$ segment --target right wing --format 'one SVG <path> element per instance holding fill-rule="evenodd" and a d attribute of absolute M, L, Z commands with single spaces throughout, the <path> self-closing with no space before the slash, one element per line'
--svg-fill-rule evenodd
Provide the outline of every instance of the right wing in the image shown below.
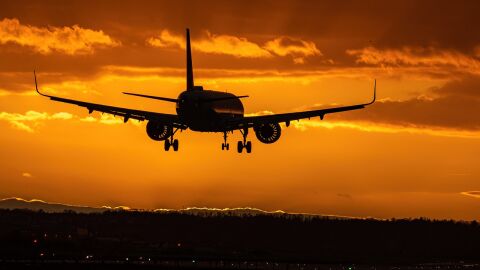
<path fill-rule="evenodd" d="M 285 122 L 288 126 L 291 120 L 292 121 L 314 117 L 319 117 L 323 120 L 324 116 L 327 114 L 361 109 L 365 108 L 365 107 L 374 103 L 376 99 L 376 79 L 374 85 L 374 93 L 373 98 L 371 102 L 362 104 L 347 106 L 328 108 L 316 110 L 297 112 L 277 114 L 256 116 L 249 116 L 235 119 L 229 122 L 228 125 L 229 129 L 240 129 L 244 128 L 253 127 L 257 125 L 273 123 L 280 123 Z"/>
<path fill-rule="evenodd" d="M 38 89 L 36 75 L 34 70 L 35 85 L 37 93 L 43 96 L 50 98 L 50 100 L 76 105 L 88 109 L 88 112 L 91 113 L 95 111 L 111 114 L 115 116 L 120 116 L 124 118 L 124 122 L 128 122 L 128 119 L 134 119 L 142 121 L 147 120 L 153 120 L 165 123 L 181 129 L 185 129 L 188 127 L 183 123 L 182 123 L 177 115 L 145 111 L 125 108 L 112 106 L 93 103 L 86 102 L 58 97 L 41 93 Z"/>

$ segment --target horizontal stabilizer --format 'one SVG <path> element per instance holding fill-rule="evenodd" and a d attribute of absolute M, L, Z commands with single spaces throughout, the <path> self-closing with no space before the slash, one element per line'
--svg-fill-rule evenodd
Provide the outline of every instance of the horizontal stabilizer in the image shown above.
<path fill-rule="evenodd" d="M 245 95 L 243 96 L 238 96 L 222 97 L 206 99 L 200 100 L 203 102 L 208 102 L 221 101 L 226 100 L 237 99 L 249 97 L 250 96 Z"/>
<path fill-rule="evenodd" d="M 179 100 L 177 99 L 162 97 L 148 95 L 140 94 L 133 93 L 123 92 L 123 94 L 129 95 L 142 97 L 147 98 L 159 100 L 170 102 L 175 102 L 175 103 Z"/>

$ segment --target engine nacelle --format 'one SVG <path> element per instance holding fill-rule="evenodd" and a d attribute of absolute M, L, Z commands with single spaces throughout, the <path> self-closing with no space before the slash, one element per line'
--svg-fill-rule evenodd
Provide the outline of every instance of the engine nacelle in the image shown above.
<path fill-rule="evenodd" d="M 153 140 L 157 141 L 161 141 L 167 139 L 171 134 L 173 132 L 172 127 L 160 122 L 150 120 L 147 124 L 146 127 L 146 131 L 149 137 Z"/>
<path fill-rule="evenodd" d="M 268 144 L 274 143 L 275 142 L 280 138 L 281 134 L 281 128 L 279 124 L 277 123 L 271 123 L 267 124 L 262 124 L 254 127 L 254 131 L 258 140 L 263 143 Z"/>

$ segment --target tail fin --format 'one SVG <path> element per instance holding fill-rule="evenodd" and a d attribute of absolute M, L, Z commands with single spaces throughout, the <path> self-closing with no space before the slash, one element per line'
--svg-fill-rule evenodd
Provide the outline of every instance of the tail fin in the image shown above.
<path fill-rule="evenodd" d="M 186 73 L 187 79 L 187 86 L 186 84 L 187 90 L 186 88 L 187 91 L 192 90 L 194 90 L 194 81 L 193 76 L 192 59 L 191 52 L 190 37 L 190 33 L 188 27 L 186 30 L 186 49 L 187 57 L 187 75 Z"/>

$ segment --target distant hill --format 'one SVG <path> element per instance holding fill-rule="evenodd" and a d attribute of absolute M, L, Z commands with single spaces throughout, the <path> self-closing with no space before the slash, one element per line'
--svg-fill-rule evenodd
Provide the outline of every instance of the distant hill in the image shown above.
<path fill-rule="evenodd" d="M 106 208 L 99 208 L 83 206 L 68 205 L 64 204 L 56 203 L 50 203 L 40 200 L 26 200 L 19 198 L 9 198 L 0 200 L 0 209 L 25 209 L 37 211 L 40 210 L 51 213 L 68 211 L 72 211 L 80 213 L 89 213 L 102 212 L 108 209 Z"/>
<path fill-rule="evenodd" d="M 301 213 L 289 213 L 282 211 L 265 211 L 260 209 L 248 207 L 240 208 L 226 208 L 222 209 L 218 208 L 196 207 L 191 207 L 183 209 L 173 210 L 175 209 L 156 209 L 152 210 L 138 209 L 131 209 L 125 206 L 111 207 L 107 206 L 99 207 L 81 206 L 47 202 L 40 200 L 26 200 L 21 198 L 13 197 L 13 198 L 0 199 L 0 209 L 26 209 L 35 211 L 42 210 L 49 213 L 60 213 L 66 211 L 73 211 L 79 213 L 99 213 L 107 211 L 132 211 L 145 212 L 168 213 L 177 213 L 198 216 L 206 216 L 210 217 L 226 215 L 231 216 L 245 217 L 250 216 L 260 216 L 264 215 L 273 216 L 281 216 L 286 218 L 293 217 L 300 217 L 304 219 L 308 219 L 318 217 L 337 219 L 349 219 L 354 217 L 335 216 L 329 215 L 320 215 Z"/>

